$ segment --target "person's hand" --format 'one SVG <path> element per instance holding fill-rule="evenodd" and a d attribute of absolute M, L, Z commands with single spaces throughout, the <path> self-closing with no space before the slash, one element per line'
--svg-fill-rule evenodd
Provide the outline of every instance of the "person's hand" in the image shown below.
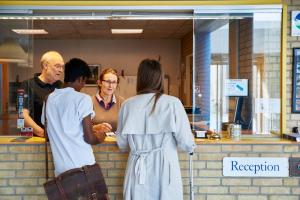
<path fill-rule="evenodd" d="M 94 132 L 94 134 L 96 137 L 99 143 L 101 143 L 105 140 L 106 134 L 107 133 L 101 132 L 103 133 L 97 132 L 99 133 Z"/>
<path fill-rule="evenodd" d="M 100 143 L 103 142 L 106 136 L 107 131 L 108 132 L 111 132 L 112 128 L 110 124 L 106 123 L 103 123 L 99 124 L 93 126 L 93 131 L 95 135 L 97 138 L 97 139 Z"/>
<path fill-rule="evenodd" d="M 40 127 L 39 127 L 34 130 L 34 134 L 38 136 L 39 137 L 45 137 L 44 129 Z"/>
<path fill-rule="evenodd" d="M 112 126 L 108 123 L 100 123 L 102 124 L 98 124 L 93 126 L 93 130 L 95 134 L 110 132 L 112 131 Z"/>
<path fill-rule="evenodd" d="M 208 130 L 209 128 L 208 123 L 210 122 L 204 121 L 197 121 L 195 122 L 190 122 L 191 125 L 196 126 L 196 127 L 201 129 Z"/>

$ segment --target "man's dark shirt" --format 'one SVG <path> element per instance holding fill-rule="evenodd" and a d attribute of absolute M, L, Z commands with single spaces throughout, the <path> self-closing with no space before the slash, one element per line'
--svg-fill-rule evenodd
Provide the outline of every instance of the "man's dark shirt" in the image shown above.
<path fill-rule="evenodd" d="M 43 103 L 45 99 L 46 96 L 52 92 L 56 88 L 61 88 L 62 86 L 62 82 L 60 81 L 56 81 L 56 82 L 52 84 L 48 84 L 41 81 L 38 77 L 41 74 L 35 74 L 33 78 L 26 80 L 22 83 L 22 87 L 24 90 L 25 95 L 24 96 L 24 108 L 28 109 L 31 117 L 39 126 L 43 127 L 42 123 L 41 122 L 41 118 Z"/>

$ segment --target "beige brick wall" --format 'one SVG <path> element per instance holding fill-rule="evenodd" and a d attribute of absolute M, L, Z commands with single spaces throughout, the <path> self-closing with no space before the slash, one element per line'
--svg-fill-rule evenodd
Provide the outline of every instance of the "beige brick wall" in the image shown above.
<path fill-rule="evenodd" d="M 298 200 L 300 195 L 300 178 L 296 177 L 278 178 L 264 178 L 260 177 L 256 178 L 248 177 L 223 177 L 222 172 L 222 161 L 223 157 L 233 156 L 256 157 L 300 157 L 299 152 L 300 144 L 239 144 L 199 144 L 193 157 L 194 189 L 196 200 L 212 200 L 216 199 L 245 200 L 275 200 L 279 199 Z M 46 199 L 42 185 L 45 180 L 44 149 L 43 145 L 18 145 L 12 144 L 10 145 L 1 145 L 1 148 L 6 150 L 0 153 L 0 158 L 7 158 L 0 160 L 0 200 L 10 199 L 8 200 L 37 200 Z M 93 147 L 97 161 L 101 166 L 107 183 L 109 188 L 109 193 L 112 200 L 118 200 L 122 199 L 123 179 L 127 161 L 128 154 L 120 152 L 115 144 L 104 144 Z M 184 187 L 184 195 L 185 199 L 189 199 L 189 157 L 186 153 L 180 152 L 179 155 Z M 53 164 L 50 158 L 50 171 L 53 176 Z"/>
<path fill-rule="evenodd" d="M 300 121 L 299 114 L 295 114 L 291 113 L 292 92 L 292 76 L 293 52 L 293 48 L 300 48 L 300 37 L 292 37 L 291 34 L 291 11 L 296 10 L 300 10 L 300 7 L 299 0 L 287 0 L 284 2 L 287 2 L 288 6 L 287 29 L 287 33 L 286 38 L 287 36 L 287 45 L 286 43 L 287 48 L 286 67 L 287 67 L 286 74 L 287 83 L 286 84 L 286 104 L 287 118 L 286 116 L 287 124 L 287 131 L 291 131 L 292 127 L 296 126 L 300 127 Z"/>

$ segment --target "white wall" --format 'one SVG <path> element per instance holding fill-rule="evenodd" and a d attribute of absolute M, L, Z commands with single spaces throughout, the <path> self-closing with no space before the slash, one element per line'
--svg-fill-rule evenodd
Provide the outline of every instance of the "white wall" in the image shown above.
<path fill-rule="evenodd" d="M 39 63 L 41 55 L 48 50 L 55 50 L 61 52 L 67 62 L 71 57 L 78 57 L 83 59 L 89 64 L 101 64 L 102 68 L 109 67 L 115 68 L 120 72 L 123 68 L 125 75 L 136 75 L 138 65 L 143 58 L 151 58 L 158 59 L 159 55 L 166 74 L 170 75 L 170 94 L 178 97 L 180 69 L 180 40 L 144 40 L 134 39 L 132 40 L 34 40 L 34 72 L 40 72 L 40 65 Z"/>

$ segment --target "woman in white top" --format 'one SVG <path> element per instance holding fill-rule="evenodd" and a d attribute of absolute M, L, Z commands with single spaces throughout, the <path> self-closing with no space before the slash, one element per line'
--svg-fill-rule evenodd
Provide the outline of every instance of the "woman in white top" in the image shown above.
<path fill-rule="evenodd" d="M 177 146 L 187 152 L 193 152 L 195 145 L 189 122 L 183 106 L 178 98 L 164 94 L 163 88 L 163 79 L 164 75 L 159 61 L 146 59 L 141 62 L 139 66 L 137 78 L 137 95 L 125 101 L 122 106 L 119 115 L 117 134 L 117 142 L 120 150 L 130 150 L 124 183 L 123 196 L 123 200 L 182 200 L 183 196 L 182 183 L 177 151 Z"/>

